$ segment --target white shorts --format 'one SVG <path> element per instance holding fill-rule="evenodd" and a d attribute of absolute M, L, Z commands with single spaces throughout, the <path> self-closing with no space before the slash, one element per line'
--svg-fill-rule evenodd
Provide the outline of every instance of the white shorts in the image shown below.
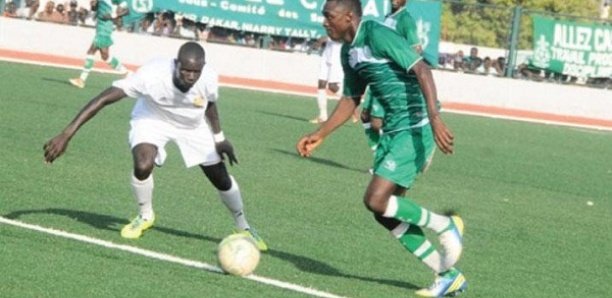
<path fill-rule="evenodd" d="M 172 141 L 178 146 L 184 161 L 186 167 L 191 167 L 197 165 L 210 165 L 218 163 L 222 160 L 216 151 L 214 142 L 211 131 L 205 123 L 196 129 L 186 129 L 178 128 L 161 120 L 151 119 L 137 119 L 130 121 L 129 144 L 132 149 L 137 145 L 143 143 L 153 144 L 157 147 L 158 151 L 155 162 L 159 167 L 163 164 L 167 154 L 165 150 L 165 146 L 168 141 Z"/>
<path fill-rule="evenodd" d="M 343 78 L 343 71 L 342 67 L 340 63 L 326 63 L 325 59 L 321 59 L 320 68 L 320 72 L 318 78 L 319 80 L 323 80 L 329 83 L 340 83 Z"/>

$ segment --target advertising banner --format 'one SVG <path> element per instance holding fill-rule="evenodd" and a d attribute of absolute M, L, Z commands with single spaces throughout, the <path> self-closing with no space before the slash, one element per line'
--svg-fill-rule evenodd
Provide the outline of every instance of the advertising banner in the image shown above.
<path fill-rule="evenodd" d="M 531 62 L 534 66 L 554 72 L 582 78 L 603 78 L 612 76 L 612 28 L 611 24 L 581 23 L 558 20 L 551 18 L 539 16 L 533 16 L 534 29 L 533 40 L 534 48 Z"/>

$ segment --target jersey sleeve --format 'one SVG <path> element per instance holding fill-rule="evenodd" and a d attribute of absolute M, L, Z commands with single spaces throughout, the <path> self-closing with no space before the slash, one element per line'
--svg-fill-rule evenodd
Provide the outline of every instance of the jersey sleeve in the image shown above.
<path fill-rule="evenodd" d="M 205 66 L 201 79 L 203 83 L 203 92 L 207 101 L 212 102 L 216 102 L 218 99 L 218 74 L 212 69 L 208 66 Z"/>
<path fill-rule="evenodd" d="M 412 48 L 409 42 L 395 31 L 385 26 L 379 26 L 373 29 L 368 37 L 370 47 L 374 56 L 385 58 L 390 60 L 398 64 L 404 69 L 409 70 L 418 62 L 423 58 Z"/>
<path fill-rule="evenodd" d="M 350 46 L 347 44 L 343 44 L 340 55 L 341 57 L 341 62 L 344 74 L 343 85 L 343 96 L 355 99 L 361 97 L 365 91 L 367 84 L 349 64 L 349 50 Z"/>
<path fill-rule="evenodd" d="M 146 65 L 139 68 L 136 72 L 129 76 L 123 79 L 117 80 L 112 83 L 112 86 L 118 88 L 122 89 L 129 97 L 135 98 L 139 97 L 147 92 L 147 82 L 152 81 L 148 74 L 149 70 L 150 71 Z"/>
<path fill-rule="evenodd" d="M 397 32 L 406 39 L 409 43 L 411 47 L 417 46 L 421 44 L 418 36 L 416 23 L 414 19 L 410 14 L 407 13 L 402 15 L 402 17 L 398 20 L 397 27 Z"/>

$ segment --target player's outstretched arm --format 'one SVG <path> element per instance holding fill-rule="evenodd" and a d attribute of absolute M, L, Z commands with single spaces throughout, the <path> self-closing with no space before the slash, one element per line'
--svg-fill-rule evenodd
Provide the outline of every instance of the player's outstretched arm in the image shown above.
<path fill-rule="evenodd" d="M 435 85 L 431 71 L 424 61 L 420 60 L 412 69 L 416 75 L 423 93 L 427 107 L 427 111 L 434 135 L 434 139 L 439 149 L 446 154 L 453 154 L 454 137 L 450 130 L 443 121 L 437 108 L 437 94 Z"/>
<path fill-rule="evenodd" d="M 353 98 L 344 97 L 340 99 L 334 111 L 331 115 L 328 120 L 321 124 L 318 130 L 301 138 L 296 145 L 296 148 L 301 157 L 309 157 L 314 149 L 318 147 L 323 141 L 325 137 L 333 132 L 337 128 L 347 121 L 352 115 L 357 106 L 356 102 Z"/>
<path fill-rule="evenodd" d="M 102 92 L 91 100 L 77 115 L 65 129 L 59 134 L 44 144 L 44 157 L 46 163 L 51 163 L 64 153 L 70 140 L 76 133 L 80 127 L 90 119 L 95 116 L 97 112 L 107 105 L 115 102 L 127 96 L 121 88 L 111 87 Z"/>
<path fill-rule="evenodd" d="M 230 164 L 231 165 L 238 164 L 238 161 L 234 152 L 233 145 L 225 137 L 221 129 L 217 106 L 215 102 L 209 102 L 206 109 L 205 114 L 206 118 L 207 118 L 213 133 L 213 137 L 215 142 L 215 148 L 217 152 L 224 161 L 225 159 L 226 154 Z"/>

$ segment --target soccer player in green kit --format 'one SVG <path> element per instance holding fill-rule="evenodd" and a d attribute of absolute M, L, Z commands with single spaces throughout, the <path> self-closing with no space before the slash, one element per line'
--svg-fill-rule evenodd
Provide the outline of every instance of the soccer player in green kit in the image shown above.
<path fill-rule="evenodd" d="M 124 0 L 97 0 L 95 5 L 96 7 L 96 33 L 93 42 L 88 50 L 84 65 L 80 77 L 68 80 L 71 84 L 79 88 L 84 88 L 89 74 L 94 65 L 94 55 L 98 50 L 102 59 L 110 66 L 117 71 L 123 74 L 128 74 L 129 70 L 125 68 L 117 58 L 110 55 L 109 50 L 113 43 L 111 35 L 114 29 L 113 20 L 128 14 L 127 2 Z M 119 9 L 116 15 L 113 10 L 113 5 L 118 5 Z"/>
<path fill-rule="evenodd" d="M 439 113 L 436 90 L 431 71 L 419 54 L 412 50 L 408 41 L 393 30 L 378 22 L 361 20 L 362 8 L 360 0 L 327 0 L 323 10 L 324 21 L 323 25 L 331 38 L 344 43 L 341 53 L 341 59 L 345 75 L 343 95 L 329 119 L 314 132 L 302 137 L 295 146 L 302 157 L 309 157 L 326 137 L 350 118 L 367 86 L 380 103 L 384 111 L 383 131 L 374 158 L 374 172 L 363 198 L 366 207 L 373 213 L 376 220 L 396 237 L 403 246 L 420 260 L 436 274 L 435 282 L 429 287 L 418 290 L 417 295 L 429 297 L 437 297 L 460 292 L 467 288 L 467 283 L 462 273 L 454 266 L 462 253 L 463 221 L 458 215 L 444 216 L 427 210 L 405 195 L 406 189 L 410 188 L 416 177 L 427 165 L 436 145 L 445 154 L 453 153 L 453 135 L 443 121 Z M 442 254 L 426 237 L 423 228 L 431 229 L 438 236 Z"/>
<path fill-rule="evenodd" d="M 422 54 L 423 50 L 417 32 L 417 27 L 415 21 L 406 8 L 407 0 L 390 0 L 391 8 L 391 12 L 385 18 L 383 24 L 393 29 L 408 41 L 409 44 L 417 53 Z M 375 150 L 379 140 L 382 126 L 382 120 L 384 117 L 384 111 L 378 102 L 367 88 L 363 98 L 361 118 L 370 149 Z"/>

